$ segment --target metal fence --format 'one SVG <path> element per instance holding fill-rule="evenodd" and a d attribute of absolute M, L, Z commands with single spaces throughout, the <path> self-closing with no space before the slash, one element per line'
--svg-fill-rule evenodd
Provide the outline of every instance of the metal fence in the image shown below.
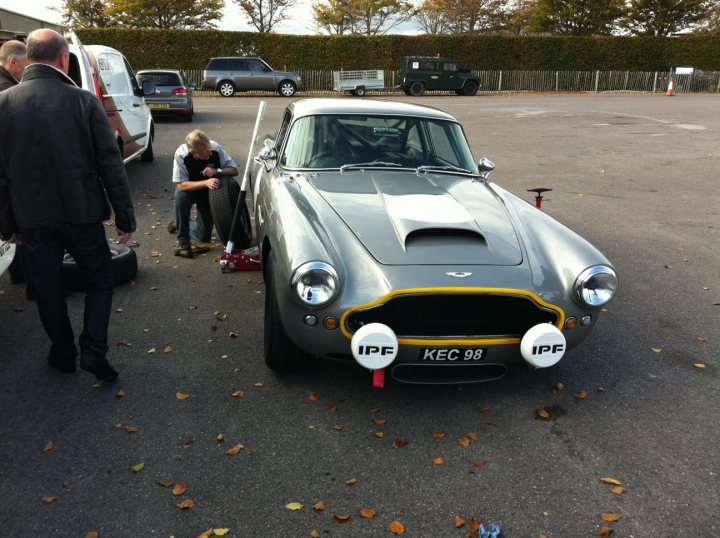
<path fill-rule="evenodd" d="M 600 71 L 472 71 L 480 77 L 481 85 L 479 92 L 662 92 L 667 92 L 670 79 L 670 72 Z M 673 75 L 673 93 L 720 93 L 720 72 L 696 72 L 691 74 Z M 307 93 L 324 93 L 333 91 L 333 70 L 299 70 Z M 385 71 L 385 90 L 373 90 L 373 93 L 399 93 L 397 71 Z M 194 82 L 197 88 L 201 89 L 202 77 L 202 70 L 185 70 L 188 80 Z"/>

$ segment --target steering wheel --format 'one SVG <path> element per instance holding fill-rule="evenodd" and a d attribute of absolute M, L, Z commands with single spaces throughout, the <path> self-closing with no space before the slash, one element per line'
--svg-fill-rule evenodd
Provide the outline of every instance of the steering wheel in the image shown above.
<path fill-rule="evenodd" d="M 351 155 L 343 152 L 325 151 L 313 156 L 308 163 L 308 167 L 316 168 L 333 167 L 337 167 L 351 163 L 356 159 Z"/>

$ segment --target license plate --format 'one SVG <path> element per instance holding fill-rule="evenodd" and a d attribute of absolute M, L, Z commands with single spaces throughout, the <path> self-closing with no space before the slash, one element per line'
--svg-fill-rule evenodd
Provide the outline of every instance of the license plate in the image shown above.
<path fill-rule="evenodd" d="M 168 108 L 171 106 L 167 103 L 148 103 L 148 107 L 150 108 L 163 109 Z"/>
<path fill-rule="evenodd" d="M 426 362 L 465 362 L 480 361 L 485 359 L 487 354 L 487 348 L 421 348 L 419 356 L 420 360 Z"/>

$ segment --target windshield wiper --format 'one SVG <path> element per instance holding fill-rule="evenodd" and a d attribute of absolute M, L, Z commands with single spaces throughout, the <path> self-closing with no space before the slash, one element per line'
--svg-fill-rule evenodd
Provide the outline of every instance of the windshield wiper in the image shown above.
<path fill-rule="evenodd" d="M 441 172 L 453 172 L 465 174 L 476 175 L 476 174 L 469 170 L 463 168 L 450 165 L 442 166 L 423 165 L 425 166 L 420 166 L 416 169 L 416 173 Z"/>
<path fill-rule="evenodd" d="M 401 167 L 401 164 L 381 161 L 370 161 L 372 162 L 358 163 L 346 164 L 340 167 L 340 172 L 350 169 L 362 168 L 371 167 Z"/>

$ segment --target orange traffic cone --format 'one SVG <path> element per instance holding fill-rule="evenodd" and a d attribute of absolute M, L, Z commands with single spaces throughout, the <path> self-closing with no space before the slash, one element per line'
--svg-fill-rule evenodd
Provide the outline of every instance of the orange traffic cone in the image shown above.
<path fill-rule="evenodd" d="M 669 81 L 666 93 L 667 96 L 672 96 L 674 95 L 673 90 L 673 79 L 672 76 L 669 80 Z"/>

